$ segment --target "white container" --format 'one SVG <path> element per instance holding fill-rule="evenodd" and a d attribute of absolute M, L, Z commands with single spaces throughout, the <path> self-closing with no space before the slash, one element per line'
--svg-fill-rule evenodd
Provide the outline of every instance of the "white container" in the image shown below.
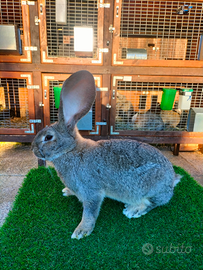
<path fill-rule="evenodd" d="M 191 108 L 189 114 L 187 124 L 187 131 L 192 132 L 203 132 L 203 108 Z"/>
<path fill-rule="evenodd" d="M 188 110 L 190 109 L 192 96 L 193 89 L 181 89 L 179 92 L 179 96 L 178 109 L 184 110 Z"/>

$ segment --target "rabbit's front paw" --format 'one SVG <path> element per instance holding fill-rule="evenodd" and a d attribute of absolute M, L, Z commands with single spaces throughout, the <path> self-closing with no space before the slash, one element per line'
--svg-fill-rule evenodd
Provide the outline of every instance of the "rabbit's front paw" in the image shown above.
<path fill-rule="evenodd" d="M 78 239 L 78 240 L 91 234 L 92 230 L 93 229 L 88 230 L 88 228 L 83 228 L 79 225 L 75 230 L 71 237 L 73 239 Z"/>
<path fill-rule="evenodd" d="M 62 190 L 63 196 L 68 196 L 75 195 L 71 190 L 66 187 L 67 188 L 65 188 Z"/>

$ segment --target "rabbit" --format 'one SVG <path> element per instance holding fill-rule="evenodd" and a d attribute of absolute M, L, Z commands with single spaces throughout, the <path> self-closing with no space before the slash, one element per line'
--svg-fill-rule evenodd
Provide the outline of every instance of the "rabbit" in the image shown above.
<path fill-rule="evenodd" d="M 117 92 L 116 109 L 116 117 L 118 117 L 123 120 L 121 121 L 125 123 L 130 123 L 131 120 L 133 115 L 134 115 L 134 108 L 132 104 L 129 100 L 127 100 L 126 96 L 121 94 L 118 92 Z"/>
<path fill-rule="evenodd" d="M 166 125 L 170 126 L 174 128 L 179 124 L 180 120 L 180 118 L 181 118 L 179 113 L 175 111 L 169 110 L 161 110 L 161 113 L 160 114 L 163 121 L 165 125 Z"/>
<path fill-rule="evenodd" d="M 148 113 L 140 114 L 138 113 L 136 114 L 132 117 L 133 129 L 138 130 L 143 130 L 152 131 L 154 130 L 159 131 L 164 130 L 164 123 L 162 119 L 158 114 L 147 112 Z"/>
<path fill-rule="evenodd" d="M 34 153 L 39 159 L 52 161 L 61 179 L 65 184 L 63 191 L 63 195 L 68 196 L 75 195 L 83 205 L 83 212 L 81 221 L 72 234 L 71 238 L 76 239 L 80 239 L 91 234 L 95 226 L 96 220 L 99 214 L 101 205 L 105 197 L 112 198 L 125 204 L 123 214 L 129 218 L 138 218 L 145 214 L 155 207 L 168 203 L 172 196 L 175 185 L 179 182 L 181 177 L 175 174 L 172 164 L 159 150 L 145 143 L 127 139 L 118 139 L 94 141 L 90 139 L 83 138 L 80 134 L 76 126 L 77 122 L 88 112 L 94 101 L 96 93 L 94 79 L 91 73 L 85 70 L 81 70 L 71 75 L 64 83 L 61 91 L 58 121 L 50 126 L 43 129 L 36 135 L 32 143 L 32 149 Z"/>

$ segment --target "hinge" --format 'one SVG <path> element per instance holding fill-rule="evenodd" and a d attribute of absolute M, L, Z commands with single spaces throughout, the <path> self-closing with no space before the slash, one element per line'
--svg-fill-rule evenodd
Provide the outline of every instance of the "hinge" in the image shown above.
<path fill-rule="evenodd" d="M 38 50 L 36 46 L 25 46 L 24 49 L 26 51 L 37 51 Z"/>
<path fill-rule="evenodd" d="M 99 48 L 99 52 L 101 52 L 105 53 L 109 52 L 109 49 L 107 48 Z"/>
<path fill-rule="evenodd" d="M 110 135 L 119 135 L 119 132 L 114 132 L 113 130 L 113 126 L 111 126 L 110 129 Z"/>
<path fill-rule="evenodd" d="M 35 1 L 23 1 L 22 0 L 21 5 L 35 5 Z"/>
<path fill-rule="evenodd" d="M 108 92 L 108 87 L 98 87 L 97 86 L 96 91 L 103 91 Z"/>
<path fill-rule="evenodd" d="M 109 27 L 109 32 L 112 33 L 113 33 L 113 32 L 115 29 L 115 27 L 113 27 L 112 23 Z"/>
<path fill-rule="evenodd" d="M 41 119 L 30 119 L 29 122 L 32 123 L 41 123 Z"/>
<path fill-rule="evenodd" d="M 35 25 L 39 25 L 40 19 L 39 20 L 38 16 L 35 16 Z"/>
<path fill-rule="evenodd" d="M 39 89 L 40 88 L 39 85 L 27 85 L 27 89 Z"/>
<path fill-rule="evenodd" d="M 110 3 L 101 3 L 99 4 L 100 8 L 110 8 Z"/>

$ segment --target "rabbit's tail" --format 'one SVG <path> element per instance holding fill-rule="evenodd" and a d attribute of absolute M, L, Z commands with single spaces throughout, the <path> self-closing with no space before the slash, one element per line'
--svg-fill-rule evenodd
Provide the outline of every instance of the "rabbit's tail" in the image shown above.
<path fill-rule="evenodd" d="M 175 173 L 175 178 L 173 184 L 174 187 L 179 183 L 182 177 L 182 175 L 176 174 Z"/>

